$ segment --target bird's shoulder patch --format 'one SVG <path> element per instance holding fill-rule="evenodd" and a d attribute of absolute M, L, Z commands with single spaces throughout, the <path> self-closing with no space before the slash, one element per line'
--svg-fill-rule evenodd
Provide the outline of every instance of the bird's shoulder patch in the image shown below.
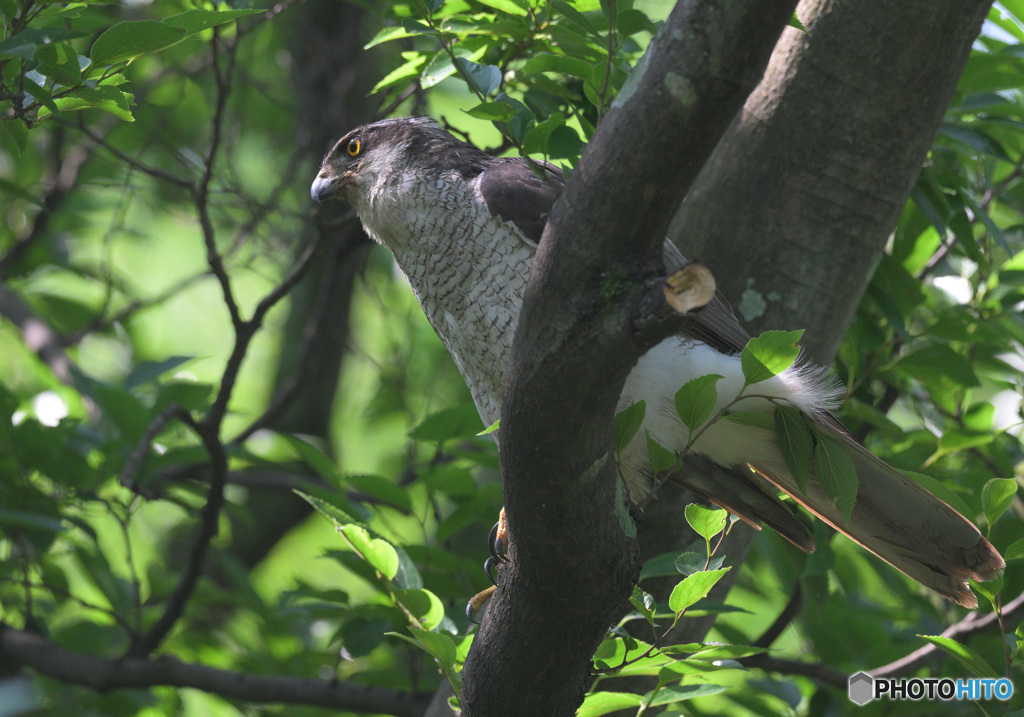
<path fill-rule="evenodd" d="M 564 179 L 560 169 L 548 163 L 534 162 L 535 167 L 540 170 L 540 174 L 522 158 L 502 158 L 491 163 L 479 176 L 479 190 L 490 212 L 494 215 L 513 223 L 530 242 L 539 242 L 553 205 L 562 190 Z"/>

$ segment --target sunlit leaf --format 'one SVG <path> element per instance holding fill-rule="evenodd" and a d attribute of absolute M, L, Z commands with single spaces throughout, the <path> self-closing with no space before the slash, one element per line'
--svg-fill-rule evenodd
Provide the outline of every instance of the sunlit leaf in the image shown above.
<path fill-rule="evenodd" d="M 750 340 L 744 348 L 741 355 L 741 368 L 747 384 L 754 384 L 768 379 L 783 372 L 795 362 L 799 354 L 798 342 L 804 333 L 800 331 L 768 331 Z"/>
<path fill-rule="evenodd" d="M 141 55 L 158 51 L 171 46 L 185 38 L 188 33 L 181 28 L 150 20 L 139 20 L 117 23 L 102 33 L 93 45 L 90 52 L 90 58 L 95 65 L 108 65 L 126 61 Z"/>
<path fill-rule="evenodd" d="M 928 642 L 933 644 L 954 657 L 974 675 L 985 678 L 999 678 L 999 674 L 984 658 L 966 646 L 948 637 L 928 635 L 917 635 Z"/>
<path fill-rule="evenodd" d="M 709 508 L 696 504 L 688 504 L 684 512 L 686 520 L 693 530 L 703 537 L 708 542 L 726 527 L 728 515 L 726 510 L 714 508 Z"/>
<path fill-rule="evenodd" d="M 718 374 L 710 374 L 706 376 L 700 376 L 685 383 L 676 393 L 676 412 L 683 423 L 690 431 L 694 431 L 709 419 L 718 401 L 718 391 L 716 387 L 722 376 Z"/>
<path fill-rule="evenodd" d="M 1010 506 L 1017 492 L 1017 485 L 1015 479 L 991 479 L 985 485 L 982 492 L 982 503 L 988 525 L 992 525 Z"/>
<path fill-rule="evenodd" d="M 714 586 L 731 569 L 727 567 L 715 570 L 699 572 L 688 576 L 675 586 L 669 598 L 669 607 L 676 613 L 681 612 L 706 596 Z"/>
<path fill-rule="evenodd" d="M 371 537 L 366 529 L 358 525 L 348 524 L 340 527 L 340 531 L 347 539 L 355 550 L 386 579 L 390 580 L 394 578 L 398 571 L 399 565 L 399 559 L 395 548 L 383 539 Z"/>

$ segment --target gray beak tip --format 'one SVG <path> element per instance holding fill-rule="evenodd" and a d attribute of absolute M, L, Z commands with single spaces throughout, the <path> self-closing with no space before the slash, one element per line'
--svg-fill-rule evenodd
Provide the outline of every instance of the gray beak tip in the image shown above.
<path fill-rule="evenodd" d="M 311 186 L 310 191 L 310 195 L 313 201 L 320 205 L 326 199 L 332 197 L 335 184 L 334 178 L 329 178 L 317 177 Z"/>

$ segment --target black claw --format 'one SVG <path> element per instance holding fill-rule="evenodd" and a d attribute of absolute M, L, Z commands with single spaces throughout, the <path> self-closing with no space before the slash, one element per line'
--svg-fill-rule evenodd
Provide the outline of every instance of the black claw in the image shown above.
<path fill-rule="evenodd" d="M 488 538 L 488 543 L 492 558 L 493 558 L 500 562 L 504 562 L 505 547 L 501 540 L 498 537 L 499 523 L 495 523 L 490 532 Z"/>
<path fill-rule="evenodd" d="M 479 621 L 475 619 L 474 611 L 472 602 L 468 602 L 466 608 L 466 615 L 469 621 L 474 624 L 479 624 Z"/>
<path fill-rule="evenodd" d="M 503 560 L 496 556 L 490 556 L 485 562 L 484 566 L 485 572 L 493 584 L 497 585 L 496 571 L 498 566 L 502 564 Z M 494 573 L 492 576 L 492 569 Z"/>

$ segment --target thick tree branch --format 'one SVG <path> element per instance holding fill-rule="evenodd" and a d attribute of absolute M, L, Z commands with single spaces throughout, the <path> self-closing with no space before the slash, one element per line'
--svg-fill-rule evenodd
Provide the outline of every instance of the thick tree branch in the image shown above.
<path fill-rule="evenodd" d="M 661 240 L 673 212 L 732 117 L 760 77 L 775 43 L 795 4 L 750 2 L 680 2 L 593 138 L 553 212 L 533 265 L 506 382 L 502 416 L 502 478 L 512 540 L 511 564 L 501 570 L 500 585 L 477 636 L 463 674 L 463 701 L 468 714 L 572 715 L 584 694 L 589 657 L 629 594 L 637 571 L 635 527 L 624 509 L 611 454 L 613 412 L 626 375 L 647 346 L 635 339 L 633 317 L 647 279 L 660 273 Z M 519 625 L 530 625 L 530 639 L 524 640 Z"/>
<path fill-rule="evenodd" d="M 420 696 L 389 689 L 332 681 L 269 675 L 252 675 L 183 662 L 171 657 L 111 659 L 69 651 L 41 637 L 0 623 L 0 657 L 34 669 L 40 673 L 73 684 L 79 684 L 101 691 L 122 688 L 144 688 L 158 686 L 187 687 L 253 703 L 281 703 L 320 706 L 359 712 L 384 713 L 406 717 L 420 717 L 429 701 L 429 695 Z"/>

